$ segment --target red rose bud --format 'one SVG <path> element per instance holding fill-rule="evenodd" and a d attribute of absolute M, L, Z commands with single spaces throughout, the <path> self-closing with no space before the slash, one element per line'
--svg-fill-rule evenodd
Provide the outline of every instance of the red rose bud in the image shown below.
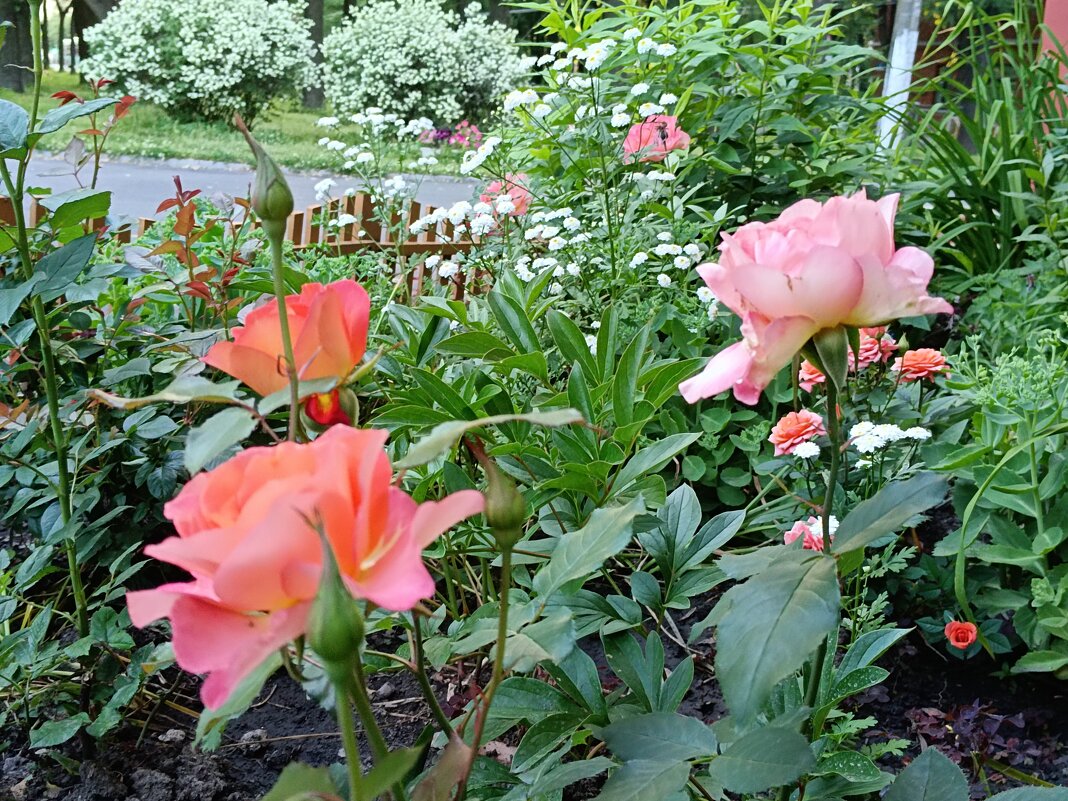
<path fill-rule="evenodd" d="M 950 644 L 954 647 L 961 650 L 965 650 L 977 640 L 977 629 L 974 623 L 967 622 L 952 621 L 946 625 L 944 631 L 945 635 Z"/>
<path fill-rule="evenodd" d="M 320 393 L 313 395 L 306 400 L 304 406 L 304 411 L 311 420 L 320 425 L 326 427 L 336 424 L 352 425 L 352 419 L 343 406 L 339 390 L 335 389 L 328 393 Z"/>

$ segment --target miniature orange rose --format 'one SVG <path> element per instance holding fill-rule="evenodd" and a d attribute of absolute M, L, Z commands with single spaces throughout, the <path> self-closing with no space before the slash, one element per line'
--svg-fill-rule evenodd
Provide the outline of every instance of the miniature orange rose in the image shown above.
<path fill-rule="evenodd" d="M 807 409 L 803 409 L 798 412 L 791 412 L 781 418 L 772 430 L 768 441 L 775 445 L 775 456 L 790 454 L 799 445 L 827 433 L 821 416 Z"/>
<path fill-rule="evenodd" d="M 941 374 L 948 375 L 948 369 L 945 357 L 939 350 L 927 348 L 907 351 L 904 355 L 896 359 L 891 369 L 900 374 L 900 380 L 904 382 L 918 381 L 927 378 L 933 381 L 935 376 Z"/>

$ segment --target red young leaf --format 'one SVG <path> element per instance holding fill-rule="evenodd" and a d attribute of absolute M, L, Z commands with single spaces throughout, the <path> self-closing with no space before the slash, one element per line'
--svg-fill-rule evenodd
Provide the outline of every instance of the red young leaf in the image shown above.
<path fill-rule="evenodd" d="M 53 94 L 52 97 L 61 101 L 59 106 L 63 106 L 70 102 L 75 101 L 82 103 L 82 99 L 75 93 L 68 90 L 62 90 Z"/>
<path fill-rule="evenodd" d="M 85 135 L 98 136 L 103 135 L 103 131 L 96 129 L 91 128 L 77 132 L 81 135 Z"/>
<path fill-rule="evenodd" d="M 179 200 L 175 198 L 168 198 L 161 202 L 155 211 L 158 214 L 170 209 L 180 204 Z"/>

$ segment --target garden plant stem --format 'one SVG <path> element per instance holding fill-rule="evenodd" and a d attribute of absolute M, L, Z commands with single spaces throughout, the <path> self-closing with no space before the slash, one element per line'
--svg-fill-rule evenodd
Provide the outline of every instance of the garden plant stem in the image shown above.
<path fill-rule="evenodd" d="M 300 414 L 299 397 L 299 383 L 291 334 L 285 300 L 286 296 L 282 268 L 282 237 L 284 224 L 264 220 L 263 225 L 269 239 L 271 251 L 273 288 L 279 311 L 279 321 L 290 391 L 290 413 L 287 438 L 291 441 L 298 441 L 301 431 L 299 419 Z"/>
<path fill-rule="evenodd" d="M 345 752 L 349 783 L 349 801 L 371 801 L 364 797 L 361 770 L 361 760 L 359 746 L 356 738 L 354 722 L 348 697 L 348 693 L 340 693 L 336 705 L 337 718 Z"/>

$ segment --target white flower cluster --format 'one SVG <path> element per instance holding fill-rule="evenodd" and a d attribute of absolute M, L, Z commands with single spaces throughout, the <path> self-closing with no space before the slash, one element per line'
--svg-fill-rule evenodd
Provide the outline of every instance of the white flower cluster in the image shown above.
<path fill-rule="evenodd" d="M 409 230 L 415 235 L 434 228 L 443 239 L 460 240 L 467 232 L 476 237 L 484 236 L 496 227 L 497 223 L 493 206 L 485 202 L 471 203 L 467 201 L 459 201 L 447 209 L 439 208 L 413 222 Z M 451 237 L 440 227 L 447 221 L 453 225 L 453 233 Z"/>
<path fill-rule="evenodd" d="M 448 280 L 451 279 L 458 274 L 463 257 L 463 254 L 457 254 L 450 260 L 443 260 L 443 257 L 435 254 L 427 257 L 425 261 L 425 268 L 432 271 L 436 266 L 438 277 Z"/>
<path fill-rule="evenodd" d="M 807 441 L 799 444 L 793 449 L 792 454 L 797 458 L 806 460 L 818 457 L 820 453 L 820 447 L 815 442 Z M 832 516 L 832 521 L 835 519 Z"/>
<path fill-rule="evenodd" d="M 499 98 L 519 81 L 526 69 L 515 42 L 516 31 L 491 20 L 477 4 L 468 5 L 462 15 L 447 9 L 442 0 L 373 0 L 357 8 L 323 40 L 324 86 L 328 100 L 343 115 L 373 104 L 380 104 L 388 111 L 408 118 L 427 113 L 439 122 L 451 124 L 464 117 L 483 118 L 495 108 Z"/>
<path fill-rule="evenodd" d="M 890 444 L 904 440 L 919 442 L 927 440 L 931 437 L 931 433 L 928 429 L 920 427 L 914 427 L 903 429 L 893 424 L 876 424 L 866 421 L 862 421 L 851 427 L 849 434 L 851 444 L 860 454 L 870 454 L 885 447 Z"/>
<path fill-rule="evenodd" d="M 116 80 L 125 92 L 163 107 L 182 118 L 228 119 L 235 111 L 254 119 L 275 97 L 299 95 L 314 78 L 314 45 L 309 33 L 310 24 L 297 3 L 250 0 L 123 0 L 100 22 L 83 33 L 91 55 L 81 62 L 80 69 L 91 80 L 106 78 Z"/>
<path fill-rule="evenodd" d="M 468 150 L 464 152 L 463 159 L 460 168 L 461 173 L 466 175 L 472 172 L 482 165 L 493 153 L 496 147 L 502 141 L 500 137 L 490 136 L 484 140 L 482 144 L 475 150 Z"/>

